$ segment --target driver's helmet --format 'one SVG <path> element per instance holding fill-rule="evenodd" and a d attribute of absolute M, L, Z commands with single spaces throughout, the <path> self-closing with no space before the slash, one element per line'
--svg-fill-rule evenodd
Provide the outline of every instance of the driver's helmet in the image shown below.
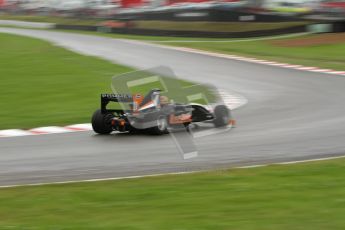
<path fill-rule="evenodd" d="M 169 98 L 166 96 L 160 95 L 160 104 L 163 106 L 169 104 Z"/>

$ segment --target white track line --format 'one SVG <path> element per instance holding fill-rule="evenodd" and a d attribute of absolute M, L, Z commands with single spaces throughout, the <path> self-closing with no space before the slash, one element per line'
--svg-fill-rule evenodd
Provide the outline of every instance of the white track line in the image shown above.
<path fill-rule="evenodd" d="M 7 137 L 24 136 L 31 135 L 33 134 L 28 131 L 17 129 L 11 129 L 9 130 L 1 130 L 0 132 L 0 136 L 3 137 Z"/>
<path fill-rule="evenodd" d="M 345 156 L 337 156 L 333 157 L 329 157 L 321 158 L 311 159 L 296 161 L 292 161 L 286 162 L 276 163 L 282 165 L 293 164 L 300 163 L 313 162 L 318 161 L 331 160 L 335 159 L 344 158 Z"/>
<path fill-rule="evenodd" d="M 77 124 L 73 125 L 62 127 L 55 126 L 43 127 L 36 128 L 28 130 L 15 129 L 5 130 L 0 130 L 0 138 L 13 137 L 24 136 L 35 135 L 52 134 L 65 133 L 74 132 L 91 131 L 92 129 L 91 124 Z"/>
<path fill-rule="evenodd" d="M 77 131 L 91 131 L 92 129 L 92 125 L 88 123 L 89 124 L 79 124 L 67 126 L 64 128 Z"/>
<path fill-rule="evenodd" d="M 30 132 L 40 134 L 53 134 L 62 133 L 71 132 L 73 131 L 62 127 L 54 126 L 50 126 L 48 127 L 43 127 L 32 129 L 31 128 Z"/>
<path fill-rule="evenodd" d="M 316 67 L 312 67 L 299 65 L 295 65 L 287 63 L 280 63 L 273 61 L 262 60 L 260 59 L 242 57 L 234 55 L 221 54 L 208 51 L 205 51 L 196 49 L 181 47 L 173 47 L 163 46 L 165 47 L 176 50 L 181 51 L 192 53 L 201 54 L 211 56 L 228 59 L 249 62 L 259 64 L 274 66 L 285 68 L 298 70 L 312 72 L 318 72 L 328 74 L 338 75 L 342 75 L 345 76 L 345 71 L 339 71 L 328 69 L 324 69 Z"/>
<path fill-rule="evenodd" d="M 154 177 L 164 176 L 171 175 L 178 175 L 191 174 L 195 173 L 210 172 L 207 170 L 201 170 L 197 171 L 190 171 L 176 172 L 168 173 L 152 174 L 144 175 L 130 176 L 118 177 L 104 178 L 94 179 L 78 180 L 62 181 L 56 182 L 38 183 L 24 184 L 6 185 L 0 186 L 0 189 L 8 188 L 27 187 L 35 186 L 54 185 L 65 184 L 80 183 L 95 182 L 110 181 L 130 179 L 136 179 Z M 310 159 L 305 160 L 295 161 L 282 162 L 267 164 L 251 165 L 234 167 L 228 169 L 248 169 L 252 168 L 265 167 L 275 165 L 285 165 L 303 163 L 321 161 L 332 160 L 334 159 L 345 158 L 345 155 L 341 156 L 330 157 Z"/>

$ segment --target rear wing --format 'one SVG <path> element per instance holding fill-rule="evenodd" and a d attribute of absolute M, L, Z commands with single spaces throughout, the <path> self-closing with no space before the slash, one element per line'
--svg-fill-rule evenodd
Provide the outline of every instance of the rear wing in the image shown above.
<path fill-rule="evenodd" d="M 133 103 L 133 99 L 132 95 L 124 94 L 101 94 L 101 107 L 102 113 L 111 112 L 120 112 L 123 110 L 117 109 L 107 109 L 107 106 L 109 102 L 128 103 Z"/>

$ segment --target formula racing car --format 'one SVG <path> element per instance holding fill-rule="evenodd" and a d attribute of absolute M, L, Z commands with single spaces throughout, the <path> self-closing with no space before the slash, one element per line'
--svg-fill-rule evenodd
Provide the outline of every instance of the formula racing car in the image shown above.
<path fill-rule="evenodd" d="M 223 127 L 228 125 L 231 121 L 231 116 L 230 111 L 224 104 L 217 105 L 213 108 L 204 105 L 191 103 L 189 104 L 182 104 L 170 102 L 166 96 L 162 95 L 160 89 L 152 89 L 145 97 L 140 94 L 131 95 L 121 94 L 101 94 L 101 109 L 99 109 L 92 115 L 92 126 L 94 131 L 99 134 L 109 134 L 113 131 L 126 132 L 132 132 L 143 131 L 159 135 L 167 133 L 173 129 L 184 128 L 188 129 L 192 123 L 199 122 L 208 122 L 213 123 L 215 127 Z M 110 102 L 114 102 L 127 104 L 126 108 L 122 108 L 108 109 L 107 107 Z"/>

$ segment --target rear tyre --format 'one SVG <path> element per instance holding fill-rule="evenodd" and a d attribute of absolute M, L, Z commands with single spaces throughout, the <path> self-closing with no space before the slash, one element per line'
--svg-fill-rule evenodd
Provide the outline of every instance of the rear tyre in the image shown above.
<path fill-rule="evenodd" d="M 92 127 L 94 131 L 95 132 L 99 134 L 109 134 L 113 131 L 111 125 L 111 120 L 114 116 L 110 113 L 107 113 L 103 114 L 100 109 L 96 111 L 95 111 L 92 117 Z"/>
<path fill-rule="evenodd" d="M 223 127 L 228 125 L 231 117 L 230 110 L 224 105 L 217 105 L 214 111 L 214 115 L 215 117 L 213 121 L 215 127 Z"/>
<path fill-rule="evenodd" d="M 156 135 L 160 135 L 167 134 L 168 132 L 168 122 L 166 117 L 165 116 L 162 116 L 158 117 L 158 118 L 156 122 L 158 124 L 154 127 L 150 129 L 150 133 Z"/>

